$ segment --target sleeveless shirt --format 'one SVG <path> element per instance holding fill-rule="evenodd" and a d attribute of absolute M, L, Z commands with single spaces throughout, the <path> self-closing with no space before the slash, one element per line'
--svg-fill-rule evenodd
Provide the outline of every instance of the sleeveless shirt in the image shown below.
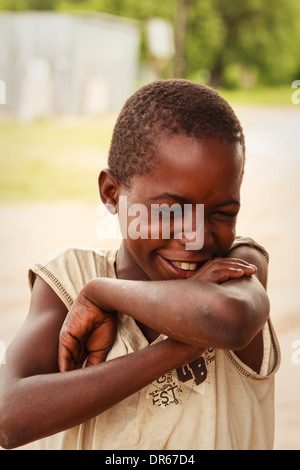
<path fill-rule="evenodd" d="M 89 450 L 143 450 L 252 449 L 272 449 L 274 436 L 274 376 L 280 364 L 280 352 L 277 338 L 269 317 L 263 329 L 263 340 L 264 352 L 260 373 L 255 372 L 238 358 L 233 351 L 208 348 L 200 358 L 191 363 L 163 375 L 138 392 L 130 396 L 94 418 L 77 426 L 39 441 L 37 449 L 74 450 L 84 449 Z M 115 261 L 117 250 L 95 250 L 77 247 L 65 247 L 44 259 L 41 263 L 33 265 L 29 271 L 29 283 L 33 286 L 36 275 L 42 277 L 56 293 L 69 309 L 79 292 L 88 281 L 96 277 L 104 277 L 115 278 Z M 149 344 L 133 318 L 119 313 L 116 338 L 106 360 L 121 356 L 147 347 Z M 250 245 L 261 251 L 268 262 L 268 255 L 264 248 L 250 238 L 237 237 L 232 247 L 242 244 Z M 154 342 L 162 341 L 167 337 L 160 335 Z M 119 386 L 117 376 L 115 386 Z"/>

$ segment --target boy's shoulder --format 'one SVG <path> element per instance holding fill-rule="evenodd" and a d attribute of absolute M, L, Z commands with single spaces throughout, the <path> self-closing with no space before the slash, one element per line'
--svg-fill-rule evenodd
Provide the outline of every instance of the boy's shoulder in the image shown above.
<path fill-rule="evenodd" d="M 78 269 L 87 270 L 93 266 L 97 270 L 103 271 L 105 265 L 108 263 L 114 262 L 117 250 L 109 249 L 99 249 L 77 246 L 63 246 L 49 254 L 36 264 L 34 266 L 44 267 L 46 269 L 54 269 L 71 270 Z"/>
<path fill-rule="evenodd" d="M 265 248 L 251 237 L 243 236 L 236 236 L 236 237 L 229 251 L 239 246 L 250 246 L 258 250 L 264 257 L 268 264 L 269 262 L 269 255 Z"/>
<path fill-rule="evenodd" d="M 34 264 L 29 268 L 29 285 L 32 290 L 37 275 L 44 279 L 55 291 L 68 307 L 72 304 L 77 295 L 87 282 L 96 277 L 104 277 L 115 278 L 115 270 L 114 266 L 117 250 L 115 249 L 93 249 L 85 247 L 73 246 L 64 246 L 46 256 L 41 261 Z"/>

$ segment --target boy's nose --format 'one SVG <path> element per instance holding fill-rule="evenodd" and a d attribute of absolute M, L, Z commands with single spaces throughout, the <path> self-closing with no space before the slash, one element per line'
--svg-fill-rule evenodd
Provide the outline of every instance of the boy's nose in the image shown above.
<path fill-rule="evenodd" d="M 191 250 L 194 251 L 199 250 L 203 247 L 204 237 L 204 208 L 203 204 L 197 204 L 196 208 L 192 207 L 192 205 L 185 205 L 184 210 L 183 224 L 181 237 L 182 241 L 185 245 L 187 250 Z"/>
<path fill-rule="evenodd" d="M 216 244 L 214 238 L 213 233 L 209 224 L 204 222 L 204 223 L 197 227 L 193 224 L 193 230 L 187 231 L 189 232 L 183 230 L 181 237 L 177 240 L 180 245 L 194 252 L 200 252 L 205 257 L 211 258 L 214 254 L 216 250 Z"/>

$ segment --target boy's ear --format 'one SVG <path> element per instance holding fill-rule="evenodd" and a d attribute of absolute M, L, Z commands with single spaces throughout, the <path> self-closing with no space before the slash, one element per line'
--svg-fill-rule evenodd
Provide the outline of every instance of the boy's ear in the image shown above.
<path fill-rule="evenodd" d="M 113 214 L 117 214 L 117 207 L 118 203 L 119 195 L 120 184 L 117 179 L 112 172 L 108 169 L 104 169 L 99 173 L 98 184 L 100 196 L 103 203 L 109 211 Z"/>

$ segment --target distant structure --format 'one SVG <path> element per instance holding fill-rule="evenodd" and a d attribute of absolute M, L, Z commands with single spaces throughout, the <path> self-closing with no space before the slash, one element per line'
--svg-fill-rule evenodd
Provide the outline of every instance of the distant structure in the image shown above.
<path fill-rule="evenodd" d="M 5 106 L 1 104 L 0 113 L 16 115 L 22 120 L 31 120 L 38 117 L 54 114 L 99 114 L 120 109 L 126 99 L 134 90 L 136 85 L 140 44 L 140 28 L 138 22 L 110 15 L 88 12 L 80 15 L 48 12 L 32 12 L 10 13 L 0 13 L 0 80 L 5 89 Z"/>

